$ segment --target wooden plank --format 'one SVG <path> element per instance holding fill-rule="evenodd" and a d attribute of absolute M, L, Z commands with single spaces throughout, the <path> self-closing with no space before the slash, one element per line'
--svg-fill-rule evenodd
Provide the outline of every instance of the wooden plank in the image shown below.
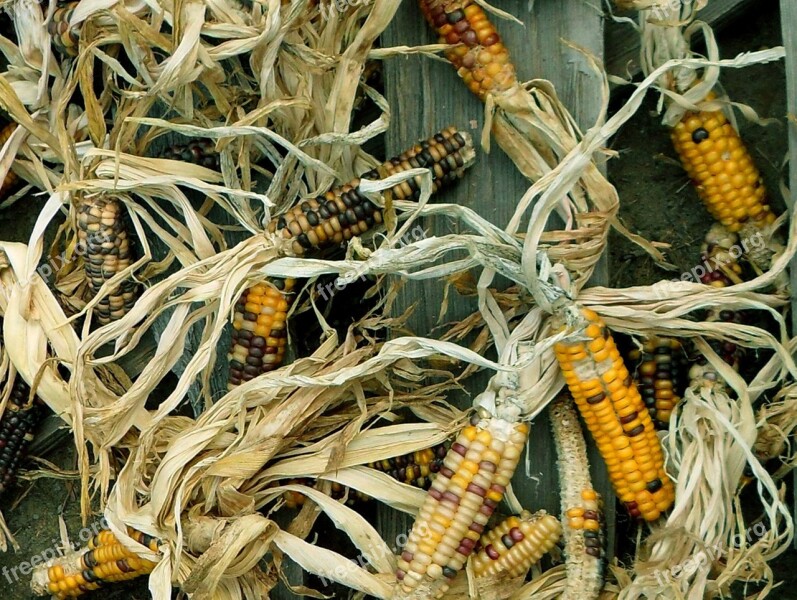
<path fill-rule="evenodd" d="M 607 72 L 612 75 L 625 78 L 639 73 L 639 59 L 640 47 L 639 38 L 636 32 L 628 23 L 616 22 L 608 18 L 606 28 L 606 56 L 605 60 Z M 740 12 L 751 5 L 755 0 L 711 0 L 704 9 L 699 12 L 698 18 L 716 28 L 720 28 Z M 632 11 L 616 13 L 618 17 L 627 17 L 636 20 L 636 13 Z"/>
<path fill-rule="evenodd" d="M 567 40 L 603 59 L 603 17 L 592 5 L 581 0 L 507 0 L 500 7 L 526 23 L 525 27 L 509 22 L 497 23 L 506 44 L 510 49 L 521 79 L 546 78 L 554 83 L 561 98 L 584 129 L 592 125 L 598 116 L 601 82 L 582 55 L 561 42 Z M 450 124 L 467 129 L 478 139 L 483 125 L 483 107 L 480 101 L 468 93 L 449 64 L 423 57 L 413 56 L 390 59 L 384 64 L 387 96 L 394 113 L 387 139 L 388 154 L 396 153 L 416 140 Z M 439 200 L 464 204 L 498 225 L 506 224 L 513 212 L 517 201 L 529 185 L 506 155 L 495 144 L 491 154 L 478 153 L 476 165 L 466 174 L 464 181 Z M 513 482 L 514 489 L 524 507 L 534 510 L 544 508 L 557 515 L 559 511 L 559 494 L 553 441 L 546 415 L 533 424 L 529 443 L 528 472 L 522 463 Z M 417 332 L 425 334 L 436 327 L 444 286 L 430 282 L 408 282 L 396 310 L 423 300 L 417 307 L 410 325 Z M 425 25 L 416 2 L 404 2 L 382 40 L 383 47 L 433 43 L 436 37 Z M 410 519 L 384 508 L 379 515 L 379 526 L 389 544 L 410 527 Z M 453 293 L 449 299 L 448 319 L 460 318 L 476 310 L 475 300 L 463 298 Z M 613 497 L 601 460 L 594 453 L 591 458 L 595 473 L 596 488 L 608 498 Z M 456 224 L 445 220 L 428 221 L 424 224 L 428 231 L 438 235 L 456 231 Z M 609 548 L 613 548 L 614 522 L 613 502 L 607 502 L 607 521 L 610 525 Z M 473 395 L 483 388 L 489 373 L 470 382 L 469 390 Z M 595 283 L 607 283 L 605 265 Z"/>
<path fill-rule="evenodd" d="M 797 3 L 792 0 L 781 0 L 780 5 L 783 42 L 786 52 L 785 62 L 788 110 L 789 117 L 797 116 Z M 789 210 L 793 209 L 797 184 L 797 124 L 791 117 L 788 121 L 789 145 L 789 181 L 790 196 L 786 199 Z M 792 321 L 792 330 L 793 334 L 797 333 L 797 296 L 792 294 L 791 299 Z M 797 289 L 797 260 L 793 259 L 790 268 L 790 283 L 792 291 Z M 792 472 L 794 489 L 797 489 L 797 470 Z M 797 514 L 797 493 L 794 497 L 794 514 Z M 797 549 L 797 538 L 793 543 Z"/>

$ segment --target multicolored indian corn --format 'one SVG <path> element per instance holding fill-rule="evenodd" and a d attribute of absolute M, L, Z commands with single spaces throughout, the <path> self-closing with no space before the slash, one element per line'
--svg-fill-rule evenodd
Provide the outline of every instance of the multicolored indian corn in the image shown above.
<path fill-rule="evenodd" d="M 450 582 L 462 568 L 479 541 L 493 512 L 501 500 L 519 461 L 528 433 L 528 427 L 523 423 L 513 423 L 485 414 L 477 414 L 471 419 L 471 424 L 463 429 L 447 453 L 442 467 L 432 483 L 398 562 L 396 577 L 399 584 L 398 594 L 409 596 L 423 588 L 424 597 L 437 597 L 445 592 Z"/>
<path fill-rule="evenodd" d="M 235 308 L 231 345 L 228 355 L 229 367 L 228 390 L 233 388 L 262 374 L 279 368 L 284 358 L 288 338 L 287 315 L 290 306 L 295 280 L 274 278 L 247 289 L 241 296 Z"/>
<path fill-rule="evenodd" d="M 440 43 L 456 45 L 445 53 L 446 58 L 450 61 L 470 90 L 483 101 L 490 94 L 496 94 L 510 89 L 518 84 L 514 67 L 510 59 L 509 52 L 502 42 L 500 36 L 482 8 L 472 0 L 420 0 L 420 7 L 427 21 L 438 33 Z"/>
<path fill-rule="evenodd" d="M 96 196 L 86 199 L 79 205 L 77 229 L 79 245 L 84 249 L 84 266 L 89 289 L 92 297 L 96 295 L 104 284 L 118 273 L 129 267 L 132 261 L 130 240 L 121 202 L 108 196 Z M 133 280 L 128 278 L 115 286 L 97 305 L 94 310 L 95 318 L 100 325 L 105 325 L 122 317 L 131 309 L 136 300 L 138 285 Z"/>
<path fill-rule="evenodd" d="M 78 52 L 81 29 L 81 25 L 71 26 L 69 24 L 76 6 L 79 2 L 71 2 L 56 8 L 54 12 L 51 20 L 48 24 L 48 32 L 52 38 L 54 47 L 67 56 L 77 56 Z"/>
<path fill-rule="evenodd" d="M 712 216 L 733 232 L 737 232 L 749 221 L 756 223 L 759 228 L 772 224 L 775 216 L 767 200 L 767 193 L 761 176 L 738 133 L 728 121 L 722 111 L 687 112 L 672 131 L 673 143 L 685 169 L 697 188 L 698 193 Z M 712 92 L 707 96 L 706 101 L 716 100 L 716 95 Z"/>
<path fill-rule="evenodd" d="M 0 494 L 9 489 L 16 480 L 16 474 L 19 467 L 26 454 L 27 449 L 34 438 L 34 431 L 43 415 L 43 410 L 39 399 L 35 397 L 32 403 L 29 399 L 30 389 L 18 374 L 14 381 L 9 399 L 4 412 L 0 421 Z"/>
<path fill-rule="evenodd" d="M 662 512 L 670 508 L 674 500 L 674 486 L 664 470 L 663 452 L 649 413 L 604 322 L 594 311 L 570 305 L 564 312 L 570 312 L 570 317 L 580 321 L 576 333 L 587 342 L 576 339 L 556 343 L 554 350 L 570 391 L 582 416 L 595 440 L 605 462 L 616 493 L 633 517 L 653 521 L 659 518 Z M 564 323 L 564 313 L 557 317 Z"/>
<path fill-rule="evenodd" d="M 364 233 L 382 222 L 382 211 L 359 190 L 360 179 L 356 179 L 347 184 L 328 191 L 325 195 L 303 201 L 284 214 L 274 218 L 269 224 L 268 231 L 289 242 L 292 253 L 300 257 L 310 250 L 319 250 L 336 245 Z M 415 168 L 429 168 L 433 173 L 433 188 L 434 192 L 461 178 L 464 172 L 472 163 L 475 155 L 470 136 L 451 127 L 425 141 L 421 142 L 403 154 L 362 175 L 363 179 L 378 180 Z M 420 176 L 397 185 L 390 190 L 395 198 L 402 200 L 416 200 L 420 193 Z"/>
<path fill-rule="evenodd" d="M 171 145 L 164 148 L 159 154 L 159 158 L 162 158 L 186 162 L 216 170 L 219 170 L 219 155 L 216 151 L 214 142 L 209 139 L 200 138 L 181 143 L 176 142 Z"/>
<path fill-rule="evenodd" d="M 641 350 L 636 348 L 627 354 L 633 366 L 634 380 L 651 417 L 657 428 L 667 429 L 673 409 L 680 402 L 682 390 L 685 384 L 683 369 L 687 361 L 682 344 L 674 338 L 652 336 L 643 342 Z"/>
<path fill-rule="evenodd" d="M 557 519 L 543 511 L 534 514 L 524 511 L 518 516 L 510 517 L 481 537 L 472 560 L 474 573 L 478 577 L 490 577 L 507 576 L 512 578 L 524 576 L 528 570 L 556 545 L 562 535 L 562 527 Z"/>
<path fill-rule="evenodd" d="M 88 545 L 81 550 L 49 561 L 34 571 L 31 586 L 35 595 L 52 595 L 60 600 L 72 597 L 77 597 L 101 587 L 105 584 L 129 580 L 151 573 L 157 563 L 141 558 L 121 544 L 110 530 L 102 530 L 90 540 Z M 128 535 L 153 552 L 158 552 L 158 541 L 140 532 L 128 529 Z"/>
<path fill-rule="evenodd" d="M 450 444 L 446 442 L 429 448 L 371 463 L 366 466 L 387 474 L 401 482 L 421 489 L 428 490 L 435 475 L 440 470 Z M 349 489 L 333 481 L 331 489 L 331 496 L 337 500 L 347 497 L 346 504 L 352 506 L 359 502 L 371 500 L 370 497 L 356 490 Z M 289 491 L 284 494 L 285 505 L 292 509 L 304 504 L 305 496 L 298 492 Z M 292 480 L 292 483 L 301 483 L 305 485 L 312 485 L 312 479 Z"/>
<path fill-rule="evenodd" d="M 564 533 L 566 568 L 566 583 L 560 600 L 595 600 L 603 589 L 604 575 L 604 558 L 603 513 L 601 509 L 601 499 L 592 486 L 585 440 L 572 399 L 567 395 L 563 395 L 552 404 L 550 410 L 550 420 L 556 447 L 561 501 L 562 521 Z"/>

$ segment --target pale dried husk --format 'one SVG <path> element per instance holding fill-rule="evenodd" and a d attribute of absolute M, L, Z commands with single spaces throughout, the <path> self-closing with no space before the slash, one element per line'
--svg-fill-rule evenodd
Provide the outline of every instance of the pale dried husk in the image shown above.
<path fill-rule="evenodd" d="M 97 488 L 110 524 L 120 536 L 126 524 L 161 539 L 160 562 L 148 581 L 153 598 L 166 600 L 174 583 L 198 600 L 263 597 L 276 586 L 287 557 L 309 571 L 381 599 L 393 595 L 394 549 L 359 514 L 322 493 L 331 482 L 341 483 L 413 515 L 424 494 L 362 465 L 441 442 L 461 425 L 465 416 L 444 401 L 461 380 L 422 361 L 447 357 L 471 370 L 488 368 L 497 374 L 475 404 L 514 419 L 535 417 L 564 385 L 550 347 L 569 333 L 553 333 L 547 313 L 555 299 L 566 293 L 601 313 L 612 328 L 638 335 L 673 332 L 688 337 L 711 337 L 775 351 L 772 359 L 750 386 L 733 379 L 738 405 L 717 394 L 696 393 L 679 416 L 700 415 L 688 432 L 695 441 L 714 431 L 732 434 L 695 458 L 673 434 L 668 440 L 672 474 L 683 491 L 673 514 L 675 528 L 686 513 L 708 524 L 710 536 L 651 538 L 649 558 L 639 564 L 640 574 L 669 547 L 674 558 L 744 527 L 715 508 L 733 506 L 732 481 L 755 441 L 751 401 L 797 373 L 780 310 L 787 297 L 766 292 L 795 253 L 793 224 L 784 254 L 756 280 L 721 290 L 686 283 L 622 290 L 582 289 L 602 251 L 619 204 L 616 192 L 594 166 L 610 139 L 639 108 L 646 93 L 674 68 L 702 68 L 708 73 L 782 58 L 782 47 L 728 60 L 679 57 L 654 69 L 616 114 L 607 119 L 608 86 L 604 86 L 603 110 L 596 126 L 580 133 L 548 82 L 535 81 L 486 107 L 497 139 L 514 150 L 520 170 L 534 181 L 508 224 L 493 225 L 462 206 L 427 204 L 431 181 L 427 174 L 419 204 L 374 197 L 387 209 L 388 233 L 371 246 L 357 239 L 342 262 L 281 257 L 285 249 L 262 231 L 271 214 L 376 164 L 360 145 L 387 128 L 391 115 L 385 99 L 367 89 L 382 113 L 361 131 L 348 132 L 364 61 L 441 47 L 373 49 L 374 41 L 390 22 L 399 3 L 377 0 L 323 17 L 315 2 L 270 0 L 249 5 L 226 2 L 172 4 L 83 0 L 74 17 L 88 28 L 75 68 L 59 63 L 42 34 L 46 7 L 21 0 L 12 3 L 20 24 L 32 24 L 20 47 L 0 39 L 0 48 L 12 66 L 0 78 L 0 103 L 22 126 L 1 152 L 0 175 L 11 164 L 49 197 L 28 245 L 0 243 L 4 337 L 30 342 L 6 346 L 9 361 L 49 406 L 72 425 L 79 454 L 84 515 L 89 515 L 92 484 Z M 208 382 L 220 359 L 219 341 L 240 291 L 265 276 L 313 277 L 336 272 L 347 283 L 364 275 L 398 274 L 411 279 L 458 277 L 470 270 L 480 270 L 474 289 L 480 316 L 452 327 L 453 340 L 481 326 L 483 331 L 470 349 L 450 341 L 408 337 L 374 344 L 373 330 L 402 324 L 379 314 L 395 293 L 340 340 L 313 305 L 327 337 L 314 354 L 215 398 Z M 127 207 L 142 250 L 139 260 L 118 278 L 133 276 L 147 284 L 140 300 L 122 320 L 97 329 L 73 330 L 72 324 L 99 301 L 84 298 L 79 260 L 60 269 L 54 293 L 37 273 L 45 227 L 64 208 L 70 212 L 50 253 L 73 252 L 74 204 L 101 194 L 111 194 Z M 718 589 L 750 572 L 767 575 L 765 561 L 777 554 L 791 537 L 791 522 L 772 482 L 757 471 L 771 532 L 766 541 L 738 551 L 712 583 Z M 213 138 L 221 155 L 221 172 L 145 156 L 166 132 Z M 690 314 L 718 304 L 769 312 L 781 326 L 778 337 L 749 326 L 690 321 Z M 367 569 L 307 541 L 320 510 L 345 532 L 372 566 Z M 167 325 L 136 382 L 125 381 L 112 365 L 133 352 L 160 316 Z M 416 218 L 443 214 L 461 223 L 463 233 L 398 244 Z M 163 404 L 147 411 L 145 402 L 185 352 L 188 330 L 198 323 L 200 341 Z M 114 125 L 108 130 L 105 115 L 115 99 L 109 90 L 97 98 L 88 83 L 97 60 L 104 77 L 140 86 L 117 103 Z M 562 568 L 554 568 L 513 592 L 512 598 L 555 598 L 567 586 Z M 299 491 L 311 500 L 285 527 L 272 520 L 286 490 Z M 208 215 L 215 205 L 251 237 L 233 246 Z M 604 597 L 648 591 L 646 580 L 617 571 L 618 586 L 606 585 Z M 206 410 L 196 418 L 171 416 L 197 381 Z M 728 476 L 724 486 L 708 490 L 696 475 L 711 469 Z M 502 295 L 489 289 L 496 273 L 510 278 L 520 292 Z M 405 408 L 425 423 L 374 427 L 374 419 L 397 421 Z M 457 578 L 449 597 L 464 597 L 472 587 L 467 575 Z M 70 103 L 71 91 L 79 86 L 86 100 L 85 111 Z M 417 172 L 363 187 L 374 193 Z M 154 256 L 147 239 L 164 242 L 168 254 Z M 565 229 L 550 229 L 553 211 L 565 217 Z M 316 479 L 318 488 L 286 483 L 292 478 Z M 262 157 L 278 165 L 273 172 L 253 164 Z M 491 342 L 498 350 L 495 362 L 481 356 Z M 112 450 L 125 450 L 126 464 L 113 463 Z M 97 458 L 96 474 L 91 473 L 87 443 Z M 55 362 L 71 371 L 67 383 L 54 367 Z M 192 192 L 207 199 L 198 209 L 189 199 Z M 120 51 L 131 59 L 126 68 L 115 57 Z M 258 192 L 257 175 L 263 175 L 268 188 Z M 663 262 L 655 246 L 636 239 Z M 161 19 L 178 26 L 162 31 Z M 517 228 L 529 216 L 527 231 Z"/>

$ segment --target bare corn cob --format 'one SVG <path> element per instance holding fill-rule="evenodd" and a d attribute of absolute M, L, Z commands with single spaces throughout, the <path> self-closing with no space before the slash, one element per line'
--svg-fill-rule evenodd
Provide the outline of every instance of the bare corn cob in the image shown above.
<path fill-rule="evenodd" d="M 681 400 L 681 390 L 684 384 L 682 369 L 684 362 L 684 350 L 680 342 L 673 338 L 654 336 L 644 341 L 641 349 L 634 349 L 629 354 L 629 358 L 635 366 L 634 371 L 634 380 L 649 412 L 657 428 L 667 429 L 673 409 Z"/>
<path fill-rule="evenodd" d="M 672 141 L 686 171 L 693 181 L 702 200 L 713 217 L 733 232 L 738 232 L 749 220 L 760 227 L 772 224 L 776 218 L 767 200 L 767 193 L 760 174 L 737 132 L 721 111 L 703 111 L 699 112 L 687 112 L 679 123 L 672 130 Z M 714 100 L 717 96 L 712 92 L 707 96 L 706 101 Z"/>
<path fill-rule="evenodd" d="M 48 32 L 52 38 L 55 48 L 64 54 L 70 56 L 77 56 L 81 29 L 80 25 L 74 26 L 70 26 L 70 22 L 75 8 L 79 2 L 70 2 L 70 3 L 57 7 L 54 12 L 51 20 L 48 24 Z"/>
<path fill-rule="evenodd" d="M 215 145 L 213 141 L 208 139 L 193 139 L 183 143 L 175 143 L 163 149 L 158 157 L 186 162 L 216 170 L 219 170 L 219 156 L 215 149 Z"/>
<path fill-rule="evenodd" d="M 585 439 L 570 397 L 564 395 L 551 405 L 550 418 L 557 454 L 557 461 L 561 495 L 561 505 L 567 576 L 565 587 L 560 600 L 593 600 L 598 597 L 603 586 L 604 573 L 603 552 L 604 545 L 601 500 L 593 488 L 590 475 Z"/>
<path fill-rule="evenodd" d="M 4 198 L 8 195 L 10 190 L 16 185 L 20 178 L 12 171 L 10 169 L 0 185 L 0 198 Z M 17 124 L 12 122 L 4 126 L 0 130 L 0 146 L 4 145 L 8 140 L 17 127 Z"/>
<path fill-rule="evenodd" d="M 425 490 L 429 489 L 435 475 L 441 468 L 449 446 L 447 442 L 429 448 L 367 464 L 375 470 L 384 472 L 400 482 Z M 351 490 L 333 481 L 331 488 L 331 496 L 336 499 L 342 499 L 348 492 L 347 505 L 353 505 L 360 501 L 369 501 L 370 497 L 356 490 Z M 284 494 L 285 504 L 290 508 L 295 508 L 303 504 L 305 500 L 305 496 L 297 492 L 289 491 Z M 313 485 L 312 479 L 293 480 L 292 483 L 301 483 L 305 485 Z"/>
<path fill-rule="evenodd" d="M 508 90 L 517 85 L 515 70 L 508 52 L 495 28 L 482 8 L 471 0 L 420 0 L 420 7 L 427 21 L 438 33 L 440 42 L 458 46 L 446 51 L 446 56 L 470 90 L 482 100 L 489 94 L 499 93 Z"/>
<path fill-rule="evenodd" d="M 461 432 L 446 455 L 444 463 L 431 486 L 398 562 L 396 577 L 399 584 L 399 594 L 415 597 L 435 597 L 445 592 L 450 581 L 464 565 L 484 531 L 487 523 L 501 499 L 517 465 L 528 434 L 528 427 L 522 423 L 512 423 L 495 417 L 477 414 Z"/>
<path fill-rule="evenodd" d="M 291 252 L 300 256 L 311 250 L 318 250 L 339 244 L 365 232 L 382 222 L 382 211 L 359 190 L 359 178 L 329 191 L 323 196 L 305 200 L 286 213 L 273 219 L 268 226 L 268 231 L 290 241 Z M 470 136 L 451 127 L 425 141 L 421 142 L 403 154 L 362 175 L 364 179 L 381 179 L 414 168 L 430 168 L 433 172 L 433 192 L 460 178 L 473 161 L 474 153 Z M 420 177 L 400 183 L 391 189 L 394 197 L 403 200 L 418 199 Z"/>
<path fill-rule="evenodd" d="M 652 420 L 603 320 L 593 311 L 571 305 L 557 316 L 577 320 L 577 334 L 588 341 L 567 341 L 556 344 L 554 351 L 572 395 L 604 459 L 617 495 L 625 503 L 632 517 L 653 521 L 672 505 L 674 498 L 674 488 L 664 469 L 663 453 Z"/>
<path fill-rule="evenodd" d="M 482 536 L 473 559 L 474 574 L 478 577 L 486 577 L 507 576 L 512 578 L 524 576 L 532 566 L 556 545 L 562 535 L 562 527 L 557 519 L 543 511 L 534 514 L 524 511 L 518 516 L 509 517 L 496 527 Z"/>
<path fill-rule="evenodd" d="M 40 420 L 43 412 L 38 397 L 29 402 L 30 389 L 21 377 L 17 376 L 12 385 L 12 390 L 0 423 L 0 494 L 10 488 L 16 480 L 16 472 L 25 456 L 28 447 L 34 436 L 34 431 Z"/>
<path fill-rule="evenodd" d="M 78 222 L 78 240 L 85 253 L 84 259 L 85 271 L 91 296 L 95 296 L 106 281 L 131 265 L 131 251 L 130 242 L 121 202 L 112 198 L 98 196 L 83 201 L 79 207 Z M 119 284 L 95 306 L 96 321 L 102 325 L 118 319 L 125 315 L 135 303 L 138 285 L 128 278 Z"/>
<path fill-rule="evenodd" d="M 231 346 L 228 354 L 229 366 L 228 391 L 233 388 L 262 374 L 279 368 L 283 361 L 287 343 L 287 315 L 295 280 L 274 278 L 247 289 L 239 299 L 234 313 Z"/>
<path fill-rule="evenodd" d="M 105 584 L 129 580 L 151 573 L 157 563 L 141 558 L 121 544 L 110 530 L 103 530 L 93 537 L 87 546 L 81 550 L 49 561 L 34 571 L 31 583 L 31 589 L 37 596 L 52 595 L 61 600 L 67 598 L 80 596 L 90 591 L 98 589 Z M 129 535 L 153 551 L 157 551 L 157 541 L 141 532 L 130 531 Z"/>

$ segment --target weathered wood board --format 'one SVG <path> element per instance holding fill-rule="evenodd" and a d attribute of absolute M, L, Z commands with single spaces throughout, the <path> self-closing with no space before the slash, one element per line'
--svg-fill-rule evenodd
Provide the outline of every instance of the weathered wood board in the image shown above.
<path fill-rule="evenodd" d="M 589 67 L 584 56 L 562 42 L 567 40 L 603 59 L 603 17 L 593 4 L 579 0 L 508 0 L 500 5 L 526 25 L 495 19 L 522 79 L 544 78 L 553 81 L 560 97 L 584 130 L 589 128 L 598 117 L 601 80 Z M 466 91 L 450 64 L 429 57 L 411 56 L 390 59 L 385 62 L 385 86 L 394 115 L 387 136 L 387 151 L 391 155 L 419 139 L 450 124 L 468 131 L 478 140 L 481 132 L 484 110 L 480 101 Z M 476 162 L 459 185 L 439 199 L 443 202 L 455 202 L 469 207 L 494 223 L 504 226 L 513 213 L 516 202 L 530 186 L 506 155 L 494 144 L 489 156 L 479 149 Z M 512 484 L 523 506 L 532 510 L 543 508 L 555 514 L 559 513 L 559 490 L 553 442 L 546 414 L 533 424 L 528 451 L 528 472 L 522 463 Z M 443 283 L 409 282 L 404 288 L 398 309 L 417 303 L 411 326 L 417 333 L 424 335 L 438 325 L 438 314 L 443 301 Z M 415 1 L 403 2 L 393 23 L 381 40 L 384 47 L 426 44 L 436 42 L 435 34 L 427 27 Z M 386 509 L 379 514 L 381 531 L 389 543 L 410 526 L 409 518 Z M 447 320 L 461 318 L 475 311 L 475 301 L 451 293 Z M 591 454 L 595 486 L 608 499 L 614 498 L 598 453 Z M 441 234 L 456 231 L 456 223 L 425 221 L 426 231 Z M 610 525 L 609 547 L 614 548 L 614 506 L 610 499 L 607 503 L 607 521 Z M 473 395 L 481 391 L 489 373 L 473 379 L 469 391 Z M 596 274 L 596 283 L 607 282 L 605 268 Z"/>
<path fill-rule="evenodd" d="M 783 34 L 783 43 L 786 50 L 786 77 L 788 108 L 788 113 L 790 117 L 797 115 L 797 3 L 792 0 L 780 0 L 781 18 L 781 26 Z M 797 124 L 791 117 L 788 122 L 789 142 L 789 182 L 790 196 L 786 198 L 787 206 L 790 211 L 794 208 L 795 191 L 797 187 Z M 792 321 L 792 333 L 797 335 L 797 296 L 793 293 L 797 286 L 797 261 L 793 260 L 790 267 L 790 282 L 792 293 L 791 299 Z M 793 485 L 797 490 L 797 471 L 793 471 Z M 795 495 L 793 514 L 797 514 L 797 495 Z M 797 549 L 797 539 L 793 543 Z"/>
<path fill-rule="evenodd" d="M 624 78 L 639 73 L 639 56 L 640 48 L 639 37 L 628 23 L 609 19 L 606 23 L 605 54 L 606 69 L 609 74 Z M 733 17 L 753 3 L 755 0 L 711 0 L 699 14 L 699 19 L 717 28 L 730 21 Z M 632 12 L 623 12 L 616 15 L 622 18 L 630 18 L 636 21 L 636 14 Z M 762 0 L 767 3 L 774 0 Z"/>

